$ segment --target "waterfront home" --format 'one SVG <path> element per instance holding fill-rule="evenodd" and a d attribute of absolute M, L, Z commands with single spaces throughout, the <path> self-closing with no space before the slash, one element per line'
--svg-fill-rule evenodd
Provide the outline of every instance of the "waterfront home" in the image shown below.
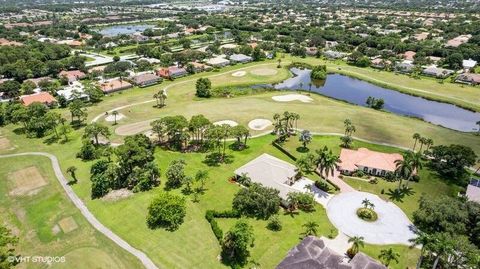
<path fill-rule="evenodd" d="M 439 68 L 435 66 L 431 66 L 426 68 L 421 72 L 425 75 L 430 76 L 432 76 L 438 78 L 445 78 L 449 76 L 455 72 L 452 70 L 441 68 Z"/>
<path fill-rule="evenodd" d="M 356 171 L 359 170 L 372 175 L 384 176 L 388 172 L 394 172 L 396 168 L 395 162 L 398 160 L 403 160 L 402 155 L 397 153 L 385 153 L 374 151 L 364 148 L 359 148 L 358 150 L 342 149 L 340 155 L 339 171 L 344 174 L 351 174 Z"/>
<path fill-rule="evenodd" d="M 458 75 L 455 81 L 459 83 L 474 85 L 480 85 L 480 74 L 470 73 L 465 73 Z"/>

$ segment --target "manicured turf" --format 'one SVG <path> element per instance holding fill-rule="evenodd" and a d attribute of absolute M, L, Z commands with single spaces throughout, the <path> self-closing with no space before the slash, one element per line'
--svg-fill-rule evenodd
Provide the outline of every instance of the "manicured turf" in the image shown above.
<path fill-rule="evenodd" d="M 16 157 L 0 160 L 0 215 L 1 223 L 11 229 L 19 238 L 19 244 L 16 251 L 23 256 L 66 256 L 66 262 L 62 264 L 55 264 L 55 268 L 93 268 L 87 265 L 95 264 L 95 268 L 142 268 L 140 262 L 134 257 L 121 249 L 108 239 L 94 230 L 67 198 L 53 174 L 48 159 L 41 157 Z M 9 174 L 32 165 L 38 168 L 43 177 L 48 181 L 48 185 L 42 187 L 38 193 L 30 196 L 11 196 L 7 194 L 12 188 L 11 182 L 7 179 Z M 59 221 L 67 217 L 72 217 L 78 227 L 74 230 L 67 233 L 62 232 L 57 226 Z M 20 268 L 44 268 L 45 264 L 39 264 L 29 263 Z"/>

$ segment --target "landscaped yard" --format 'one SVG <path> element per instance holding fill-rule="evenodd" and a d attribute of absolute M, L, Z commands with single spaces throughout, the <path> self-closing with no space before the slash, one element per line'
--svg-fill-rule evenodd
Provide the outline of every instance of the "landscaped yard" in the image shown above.
<path fill-rule="evenodd" d="M 142 268 L 141 263 L 134 257 L 94 230 L 69 200 L 55 178 L 49 160 L 43 157 L 33 157 L 29 156 L 0 159 L 0 214 L 1 224 L 7 226 L 20 239 L 17 251 L 22 257 L 33 256 L 65 256 L 65 263 L 52 264 L 52 268 L 123 268 L 127 269 L 134 268 Z M 36 263 L 28 263 L 21 268 L 45 268 L 46 264 Z M 29 194 L 12 194 L 18 187 L 29 191 Z M 31 185 L 30 181 L 41 182 L 41 184 Z"/>

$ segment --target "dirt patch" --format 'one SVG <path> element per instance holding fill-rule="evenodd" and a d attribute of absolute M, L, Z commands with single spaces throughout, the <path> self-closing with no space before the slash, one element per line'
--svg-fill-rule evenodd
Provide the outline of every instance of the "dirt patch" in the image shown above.
<path fill-rule="evenodd" d="M 244 71 L 239 71 L 232 73 L 232 76 L 235 77 L 242 77 L 246 75 L 246 72 Z"/>
<path fill-rule="evenodd" d="M 225 125 L 223 124 L 230 125 L 228 126 L 234 127 L 238 125 L 238 123 L 232 120 L 223 120 L 215 122 L 212 124 L 217 125 Z"/>
<path fill-rule="evenodd" d="M 272 123 L 270 120 L 264 119 L 254 119 L 248 123 L 248 127 L 253 130 L 259 130 L 257 131 L 264 130 L 273 124 Z"/>
<path fill-rule="evenodd" d="M 0 150 L 4 150 L 12 148 L 11 147 L 10 141 L 6 138 L 4 137 L 0 137 Z"/>
<path fill-rule="evenodd" d="M 123 188 L 125 189 L 114 190 L 109 192 L 108 194 L 101 198 L 102 200 L 107 201 L 116 201 L 127 198 L 133 195 L 133 192 L 130 190 Z"/>
<path fill-rule="evenodd" d="M 72 232 L 78 228 L 78 225 L 72 216 L 68 217 L 67 217 L 59 221 L 58 224 L 63 232 L 66 233 Z"/>
<path fill-rule="evenodd" d="M 60 226 L 58 225 L 54 225 L 54 227 L 52 229 L 52 233 L 55 235 L 57 235 L 61 230 Z"/>
<path fill-rule="evenodd" d="M 278 72 L 278 70 L 271 68 L 257 68 L 250 71 L 250 73 L 254 75 L 265 76 L 272 76 L 277 74 Z"/>
<path fill-rule="evenodd" d="M 151 129 L 150 122 L 154 120 L 150 120 L 146 121 L 138 122 L 121 126 L 115 129 L 115 134 L 123 136 L 134 135 Z"/>
<path fill-rule="evenodd" d="M 10 194 L 15 196 L 20 195 L 32 195 L 38 192 L 42 186 L 48 185 L 46 181 L 35 166 L 31 166 L 20 170 L 15 171 L 8 176 L 10 180 L 14 186 L 12 190 L 11 189 Z"/>

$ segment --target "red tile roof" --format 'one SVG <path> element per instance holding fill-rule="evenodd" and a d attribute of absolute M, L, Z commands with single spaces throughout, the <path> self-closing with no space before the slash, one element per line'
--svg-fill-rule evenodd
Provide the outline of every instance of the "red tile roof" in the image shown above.
<path fill-rule="evenodd" d="M 357 150 L 343 149 L 341 150 L 340 159 L 341 160 L 340 167 L 341 170 L 353 171 L 357 170 L 359 166 L 379 169 L 392 172 L 395 171 L 396 167 L 395 161 L 403 159 L 402 155 L 397 153 L 385 153 L 373 151 L 369 150 L 365 148 L 361 148 Z"/>
<path fill-rule="evenodd" d="M 35 102 L 39 102 L 45 104 L 51 104 L 55 102 L 56 102 L 56 100 L 52 95 L 47 92 L 41 92 L 35 94 L 27 95 L 20 97 L 20 98 L 22 102 L 25 106 L 29 106 L 31 104 Z"/>

